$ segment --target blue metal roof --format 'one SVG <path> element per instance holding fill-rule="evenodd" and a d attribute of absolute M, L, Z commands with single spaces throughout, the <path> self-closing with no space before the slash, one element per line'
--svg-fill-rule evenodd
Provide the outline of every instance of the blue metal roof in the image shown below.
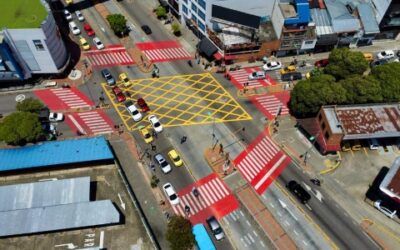
<path fill-rule="evenodd" d="M 378 24 L 373 11 L 371 5 L 370 5 L 366 3 L 360 3 L 358 6 L 358 10 L 361 22 L 362 22 L 365 34 L 376 34 L 380 32 Z"/>
<path fill-rule="evenodd" d="M 100 137 L 77 139 L 47 142 L 35 145 L 9 149 L 0 149 L 0 171 L 8 171 L 42 167 L 47 166 L 58 165 L 92 161 L 103 160 L 110 160 L 114 158 L 112 153 L 105 138 L 102 136 Z"/>
<path fill-rule="evenodd" d="M 297 15 L 297 17 L 285 19 L 284 24 L 287 25 L 295 25 L 308 24 L 310 19 L 310 12 L 308 0 L 295 0 Z"/>
<path fill-rule="evenodd" d="M 192 229 L 193 234 L 195 237 L 196 242 L 199 249 L 202 250 L 214 250 L 216 249 L 205 228 L 203 224 L 196 224 Z"/>

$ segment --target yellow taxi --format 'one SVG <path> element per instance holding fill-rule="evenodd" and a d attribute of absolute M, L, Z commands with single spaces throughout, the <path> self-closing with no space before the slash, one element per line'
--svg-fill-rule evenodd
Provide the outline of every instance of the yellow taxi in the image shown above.
<path fill-rule="evenodd" d="M 183 161 L 182 160 L 176 151 L 176 150 L 173 149 L 168 152 L 168 155 L 169 157 L 176 167 L 179 167 L 183 165 Z"/>
<path fill-rule="evenodd" d="M 127 87 L 131 85 L 130 80 L 127 75 L 126 73 L 121 73 L 119 76 L 119 80 L 123 82 L 124 86 Z"/>
<path fill-rule="evenodd" d="M 143 129 L 140 129 L 141 134 L 143 138 L 146 143 L 151 143 L 153 141 L 153 137 L 152 136 L 146 128 L 141 128 Z"/>
<path fill-rule="evenodd" d="M 280 72 L 282 75 L 292 72 L 295 72 L 296 70 L 296 66 L 292 65 L 288 66 L 287 66 L 281 69 Z"/>
<path fill-rule="evenodd" d="M 366 61 L 367 60 L 369 62 L 373 61 L 374 59 L 374 55 L 371 53 L 363 53 L 363 55 Z"/>
<path fill-rule="evenodd" d="M 73 0 L 65 0 L 66 5 L 70 5 L 73 4 Z"/>
<path fill-rule="evenodd" d="M 85 51 L 90 49 L 90 46 L 87 42 L 85 38 L 81 37 L 80 38 L 79 40 L 81 45 L 83 49 L 84 51 L 85 49 Z"/>

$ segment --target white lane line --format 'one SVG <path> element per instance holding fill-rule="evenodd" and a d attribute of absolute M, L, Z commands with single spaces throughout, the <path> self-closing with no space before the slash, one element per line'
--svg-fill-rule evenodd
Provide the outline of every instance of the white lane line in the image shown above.
<path fill-rule="evenodd" d="M 264 241 L 260 241 L 260 244 L 263 245 L 261 246 L 265 248 L 265 246 L 263 242 Z"/>
<path fill-rule="evenodd" d="M 290 226 L 290 224 L 286 219 L 284 222 L 285 225 Z"/>
<path fill-rule="evenodd" d="M 248 235 L 248 236 L 250 239 L 253 244 L 255 241 L 253 237 L 249 234 Z"/>
<path fill-rule="evenodd" d="M 247 248 L 247 245 L 243 238 L 240 238 L 240 239 L 245 247 Z"/>
<path fill-rule="evenodd" d="M 251 225 L 251 224 L 247 219 L 246 222 L 250 227 Z"/>
<path fill-rule="evenodd" d="M 302 239 L 303 244 L 307 246 L 308 246 L 308 243 L 303 240 Z"/>
<path fill-rule="evenodd" d="M 242 217 L 245 217 L 242 211 L 240 209 L 239 213 L 240 213 Z"/>
<path fill-rule="evenodd" d="M 86 134 L 86 132 L 75 119 L 72 115 L 68 115 L 69 119 L 74 123 L 75 127 L 77 127 L 80 132 L 84 134 Z"/>
<path fill-rule="evenodd" d="M 253 230 L 253 234 L 257 237 L 258 237 L 258 233 L 257 235 L 256 231 Z"/>
<path fill-rule="evenodd" d="M 229 225 L 229 221 L 225 216 L 223 219 L 226 224 Z"/>
<path fill-rule="evenodd" d="M 299 235 L 297 231 L 295 230 L 292 231 L 296 234 L 295 235 L 299 236 L 297 235 Z"/>

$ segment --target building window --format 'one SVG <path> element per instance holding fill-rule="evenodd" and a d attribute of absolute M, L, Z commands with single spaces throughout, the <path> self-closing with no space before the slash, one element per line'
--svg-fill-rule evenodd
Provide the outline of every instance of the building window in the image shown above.
<path fill-rule="evenodd" d="M 198 25 L 198 26 L 204 33 L 205 31 L 205 25 L 201 22 L 199 20 Z"/>
<path fill-rule="evenodd" d="M 204 22 L 205 20 L 205 16 L 204 12 L 203 12 L 200 10 L 198 10 L 198 15 Z"/>
<path fill-rule="evenodd" d="M 327 132 L 326 131 L 324 135 L 326 140 L 330 139 L 329 138 L 329 133 Z"/>
<path fill-rule="evenodd" d="M 194 23 L 197 23 L 197 17 L 194 15 L 192 15 L 192 19 Z"/>
<path fill-rule="evenodd" d="M 197 13 L 197 6 L 196 5 L 192 3 L 191 7 L 194 13 Z"/>
<path fill-rule="evenodd" d="M 35 46 L 38 51 L 44 51 L 45 49 L 41 41 L 42 40 L 33 40 L 33 42 Z"/>
<path fill-rule="evenodd" d="M 182 9 L 185 14 L 188 15 L 188 8 L 184 5 L 182 5 Z"/>
<path fill-rule="evenodd" d="M 306 44 L 304 45 L 310 45 L 314 43 L 314 41 L 312 40 L 307 41 L 303 42 Z"/>
<path fill-rule="evenodd" d="M 206 8 L 206 4 L 204 0 L 198 0 L 198 4 L 205 10 Z"/>
<path fill-rule="evenodd" d="M 184 3 L 187 4 L 188 4 L 188 1 L 187 0 L 183 0 Z"/>

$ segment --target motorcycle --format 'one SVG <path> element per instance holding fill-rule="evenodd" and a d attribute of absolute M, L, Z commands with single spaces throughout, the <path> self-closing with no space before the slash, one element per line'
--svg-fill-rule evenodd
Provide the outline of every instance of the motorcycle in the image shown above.
<path fill-rule="evenodd" d="M 321 184 L 320 180 L 318 179 L 313 178 L 315 179 L 310 179 L 311 182 L 315 185 L 320 186 Z"/>

